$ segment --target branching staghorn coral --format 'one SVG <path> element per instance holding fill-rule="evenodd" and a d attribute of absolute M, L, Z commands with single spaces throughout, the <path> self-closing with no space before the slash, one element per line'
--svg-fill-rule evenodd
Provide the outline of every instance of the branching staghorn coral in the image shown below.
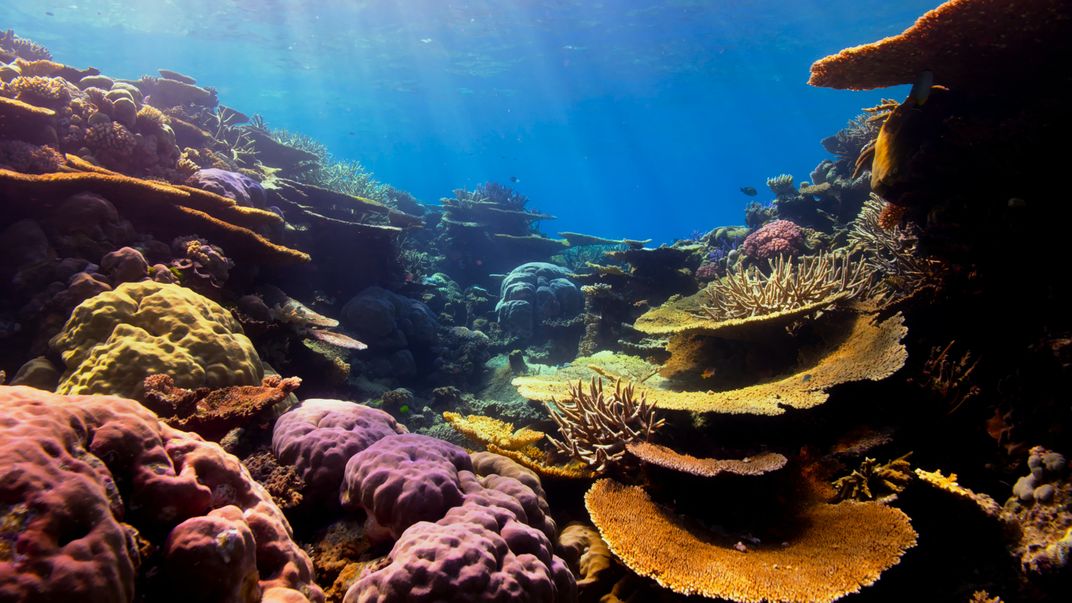
<path fill-rule="evenodd" d="M 648 440 L 653 432 L 664 424 L 664 420 L 654 418 L 655 403 L 648 403 L 644 395 L 635 396 L 633 384 L 623 385 L 621 380 L 616 380 L 614 393 L 604 393 L 602 377 L 591 380 L 586 391 L 583 381 L 570 386 L 568 398 L 560 401 L 554 400 L 545 404 L 563 437 L 563 441 L 547 437 L 558 451 L 586 461 L 596 472 L 603 472 L 624 458 L 626 444 L 636 440 Z"/>
<path fill-rule="evenodd" d="M 912 229 L 899 226 L 884 229 L 881 223 L 881 215 L 888 203 L 873 193 L 870 199 L 865 202 L 848 235 L 849 241 L 853 248 L 862 252 L 869 272 L 872 276 L 869 293 L 877 298 L 888 299 L 903 296 L 916 288 L 935 271 L 934 263 L 920 256 L 918 252 L 918 238 Z"/>
<path fill-rule="evenodd" d="M 912 479 L 912 471 L 907 459 L 912 454 L 910 452 L 900 457 L 882 464 L 872 458 L 865 458 L 860 467 L 849 474 L 834 481 L 833 485 L 836 490 L 835 502 L 846 500 L 869 501 L 884 496 L 901 492 Z"/>
<path fill-rule="evenodd" d="M 796 192 L 793 176 L 789 174 L 781 174 L 767 179 L 766 184 L 774 194 L 779 196 Z"/>
<path fill-rule="evenodd" d="M 826 300 L 835 301 L 843 298 L 854 297 L 865 291 L 871 279 L 870 270 L 864 259 L 854 260 L 852 256 L 824 251 L 818 255 L 786 259 L 783 255 L 769 262 L 770 274 L 765 274 L 755 267 L 732 272 L 722 279 L 713 282 L 705 289 L 709 301 L 700 307 L 711 318 L 718 321 L 764 315 L 797 309 Z"/>

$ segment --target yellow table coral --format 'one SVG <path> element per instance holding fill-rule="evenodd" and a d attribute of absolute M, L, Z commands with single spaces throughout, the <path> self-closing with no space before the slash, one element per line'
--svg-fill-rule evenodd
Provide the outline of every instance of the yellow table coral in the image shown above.
<path fill-rule="evenodd" d="M 216 388 L 234 385 L 256 385 L 263 377 L 262 363 L 254 347 L 230 312 L 214 302 L 184 287 L 147 281 L 125 284 L 86 300 L 75 309 L 61 332 L 49 344 L 61 356 L 67 369 L 56 392 L 64 394 L 110 394 L 133 398 L 140 394 L 142 381 L 150 374 L 170 374 L 177 386 L 191 389 L 204 386 Z"/>

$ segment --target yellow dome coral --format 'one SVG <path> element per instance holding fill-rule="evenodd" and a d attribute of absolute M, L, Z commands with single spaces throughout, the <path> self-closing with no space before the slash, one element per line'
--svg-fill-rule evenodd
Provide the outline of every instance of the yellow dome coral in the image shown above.
<path fill-rule="evenodd" d="M 619 559 L 632 570 L 676 592 L 749 603 L 758 602 L 824 603 L 833 601 L 876 582 L 883 571 L 897 564 L 905 551 L 916 543 L 916 534 L 904 512 L 878 503 L 845 502 L 835 505 L 819 503 L 806 510 L 806 528 L 789 542 L 739 550 L 731 544 L 722 545 L 714 535 L 694 533 L 670 511 L 654 503 L 643 489 L 606 479 L 596 482 L 585 496 L 586 506 L 603 539 Z"/>
<path fill-rule="evenodd" d="M 243 333 L 241 327 L 228 311 L 214 302 L 184 287 L 148 281 L 122 284 L 117 289 L 94 296 L 76 307 L 63 329 L 49 344 L 62 356 L 66 369 L 57 391 L 63 394 L 110 394 L 132 397 L 139 395 L 143 381 L 149 374 L 166 374 L 173 378 L 177 386 L 190 389 L 206 386 L 216 388 L 234 385 L 254 385 L 260 383 L 263 373 L 261 361 L 251 342 Z"/>

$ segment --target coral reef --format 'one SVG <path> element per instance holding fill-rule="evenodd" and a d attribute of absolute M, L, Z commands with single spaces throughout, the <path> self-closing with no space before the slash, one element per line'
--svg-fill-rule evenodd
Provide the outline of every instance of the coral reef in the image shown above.
<path fill-rule="evenodd" d="M 646 463 L 667 469 L 701 477 L 714 477 L 723 473 L 737 475 L 755 476 L 778 470 L 785 466 L 788 460 L 784 455 L 771 452 L 762 453 L 743 459 L 722 459 L 700 458 L 677 452 L 664 446 L 641 440 L 633 440 L 626 445 L 626 450 L 633 456 Z"/>
<path fill-rule="evenodd" d="M 135 584 L 145 577 L 147 593 L 171 599 L 239 597 L 251 601 L 324 601 L 321 591 L 313 582 L 313 567 L 307 555 L 293 542 L 288 520 L 237 460 L 215 445 L 160 423 L 154 415 L 136 402 L 112 396 L 60 396 L 29 388 L 0 386 L 0 411 L 4 418 L 0 466 L 3 482 L 5 539 L 0 558 L 0 591 L 6 599 L 73 597 L 86 600 L 135 601 Z"/>
<path fill-rule="evenodd" d="M 272 450 L 281 463 L 294 466 L 306 487 L 305 493 L 327 501 L 336 497 L 343 480 L 345 466 L 351 457 L 380 439 L 388 436 L 407 432 L 390 415 L 382 411 L 345 401 L 322 399 L 310 399 L 285 414 L 276 421 L 272 438 Z"/>
<path fill-rule="evenodd" d="M 430 205 L 380 180 L 366 166 L 385 158 L 342 159 L 317 140 L 224 104 L 237 84 L 162 69 L 133 81 L 54 61 L 47 49 L 6 30 L 0 43 L 0 383 L 0 445 L 0 600 L 369 602 L 532 601 L 833 601 L 867 589 L 861 600 L 899 600 L 925 593 L 928 599 L 1052 603 L 1070 592 L 1071 474 L 1063 454 L 1072 414 L 1065 395 L 1072 368 L 1072 332 L 1063 270 L 1071 212 L 1061 185 L 1070 126 L 1067 111 L 1072 10 L 1057 0 L 949 0 L 899 35 L 816 62 L 811 84 L 855 89 L 915 83 L 904 101 L 883 98 L 819 144 L 829 153 L 804 180 L 771 169 L 765 190 L 708 191 L 718 207 L 745 205 L 736 225 L 707 225 L 707 194 L 694 200 L 689 237 L 650 248 L 651 241 L 539 230 L 552 215 L 535 210 L 524 189 L 488 182 Z M 330 114 L 330 103 L 316 108 L 330 127 L 361 129 L 364 116 Z M 606 210 L 643 227 L 648 215 L 615 198 Z M 584 206 L 594 230 L 610 223 L 598 205 Z M 564 180 L 566 200 L 597 188 Z M 960 474 L 911 468 L 911 460 Z"/>
<path fill-rule="evenodd" d="M 189 388 L 252 385 L 260 382 L 263 371 L 259 355 L 230 313 L 215 303 L 183 287 L 146 281 L 124 284 L 86 300 L 75 309 L 63 330 L 51 342 L 51 349 L 61 356 L 66 367 L 58 392 L 68 394 L 107 393 L 136 397 L 141 393 L 143 380 L 153 373 L 171 376 L 177 386 Z"/>
<path fill-rule="evenodd" d="M 817 256 L 806 256 L 793 261 L 781 256 L 776 260 L 768 260 L 770 273 L 765 274 L 754 268 L 733 272 L 723 279 L 714 282 L 705 289 L 709 302 L 700 307 L 714 320 L 722 321 L 768 315 L 831 304 L 839 299 L 855 297 L 863 291 L 869 278 L 863 259 L 855 260 L 848 256 L 823 253 Z"/>
<path fill-rule="evenodd" d="M 525 263 L 509 272 L 503 280 L 500 289 L 500 299 L 495 309 L 500 326 L 507 332 L 525 339 L 532 337 L 546 321 L 560 318 L 567 319 L 574 317 L 580 312 L 583 304 L 581 292 L 575 284 L 569 280 L 570 273 L 561 267 L 541 262 Z"/>
<path fill-rule="evenodd" d="M 560 452 L 585 461 L 595 472 L 605 472 L 612 466 L 621 462 L 625 454 L 626 446 L 632 442 L 649 440 L 653 432 L 664 424 L 663 420 L 654 418 L 655 405 L 647 401 L 643 392 L 637 394 L 633 385 L 616 381 L 613 393 L 604 394 L 602 378 L 593 378 L 586 390 L 582 381 L 570 386 L 568 397 L 553 400 L 547 404 L 549 413 L 559 429 L 563 439 L 548 438 Z"/>
<path fill-rule="evenodd" d="M 1047 56 L 1049 47 L 1061 45 L 1060 38 L 1067 33 L 1065 25 L 1072 16 L 1067 5 L 1059 0 L 1036 0 L 1015 8 L 999 0 L 951 0 L 922 16 L 904 32 L 877 42 L 847 49 L 818 61 L 811 66 L 810 85 L 855 90 L 877 88 L 914 82 L 922 71 L 934 70 L 938 84 L 960 87 L 991 80 L 998 74 L 1017 72 L 1020 77 L 1030 77 L 1024 71 L 1044 73 L 1047 62 L 1013 61 L 1010 56 Z M 964 60 L 967 48 L 971 48 L 971 60 Z"/>
<path fill-rule="evenodd" d="M 765 224 L 760 228 L 745 238 L 742 249 L 745 256 L 754 261 L 760 261 L 771 260 L 780 256 L 794 255 L 802 249 L 803 241 L 803 236 L 799 227 L 795 224 L 787 220 L 775 220 Z"/>
<path fill-rule="evenodd" d="M 1004 521 L 1016 527 L 1019 534 L 1018 543 L 1012 553 L 1019 558 L 1024 571 L 1030 575 L 1041 575 L 1052 574 L 1067 570 L 1072 549 L 1072 482 L 1068 481 L 1069 464 L 1063 455 L 1041 447 L 1035 447 L 1030 450 L 1027 464 L 1031 473 L 1020 478 L 1013 487 L 1013 495 L 1002 509 L 1001 516 Z"/>
<path fill-rule="evenodd" d="M 808 526 L 791 541 L 742 551 L 729 544 L 723 544 L 679 520 L 672 512 L 656 504 L 642 489 L 606 479 L 596 482 L 584 498 L 594 524 L 614 554 L 629 568 L 676 592 L 749 603 L 764 601 L 833 601 L 875 582 L 883 571 L 898 563 L 905 551 L 916 544 L 916 535 L 903 512 L 875 503 L 846 502 L 837 505 L 815 504 L 807 510 Z M 710 567 L 719 567 L 719 572 L 711 572 Z"/>
<path fill-rule="evenodd" d="M 882 493 L 896 494 L 903 491 L 913 474 L 907 460 L 909 453 L 886 463 L 880 463 L 872 458 L 865 458 L 858 469 L 853 470 L 851 474 L 837 479 L 832 483 L 836 491 L 835 501 L 851 500 L 866 501 L 878 499 Z"/>

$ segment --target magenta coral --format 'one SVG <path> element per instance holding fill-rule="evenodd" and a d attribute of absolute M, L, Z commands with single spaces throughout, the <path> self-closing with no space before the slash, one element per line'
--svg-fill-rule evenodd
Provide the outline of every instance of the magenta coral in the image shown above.
<path fill-rule="evenodd" d="M 793 255 L 802 249 L 804 240 L 803 234 L 798 226 L 789 220 L 775 220 L 766 224 L 745 238 L 742 249 L 745 256 L 754 261 L 762 261 L 775 258 L 780 255 Z"/>
<path fill-rule="evenodd" d="M 253 481 L 238 460 L 214 444 L 160 423 L 152 413 L 134 401 L 112 396 L 62 396 L 26 387 L 0 387 L 0 600 L 71 600 L 97 602 L 134 601 L 139 568 L 144 569 L 139 541 L 164 550 L 160 572 L 170 599 L 201 600 L 200 593 L 240 588 L 248 601 L 323 601 L 322 592 L 312 581 L 312 565 L 307 555 L 293 542 L 288 522 L 262 487 Z M 240 582 L 222 584 L 210 573 L 223 566 Z M 202 562 L 190 561 L 195 548 Z"/>
<path fill-rule="evenodd" d="M 306 484 L 306 495 L 336 502 L 347 461 L 354 455 L 368 447 L 383 437 L 405 433 L 405 427 L 401 426 L 386 412 L 350 402 L 326 399 L 309 399 L 282 416 L 276 422 L 273 432 L 272 450 L 281 463 L 294 466 Z"/>

